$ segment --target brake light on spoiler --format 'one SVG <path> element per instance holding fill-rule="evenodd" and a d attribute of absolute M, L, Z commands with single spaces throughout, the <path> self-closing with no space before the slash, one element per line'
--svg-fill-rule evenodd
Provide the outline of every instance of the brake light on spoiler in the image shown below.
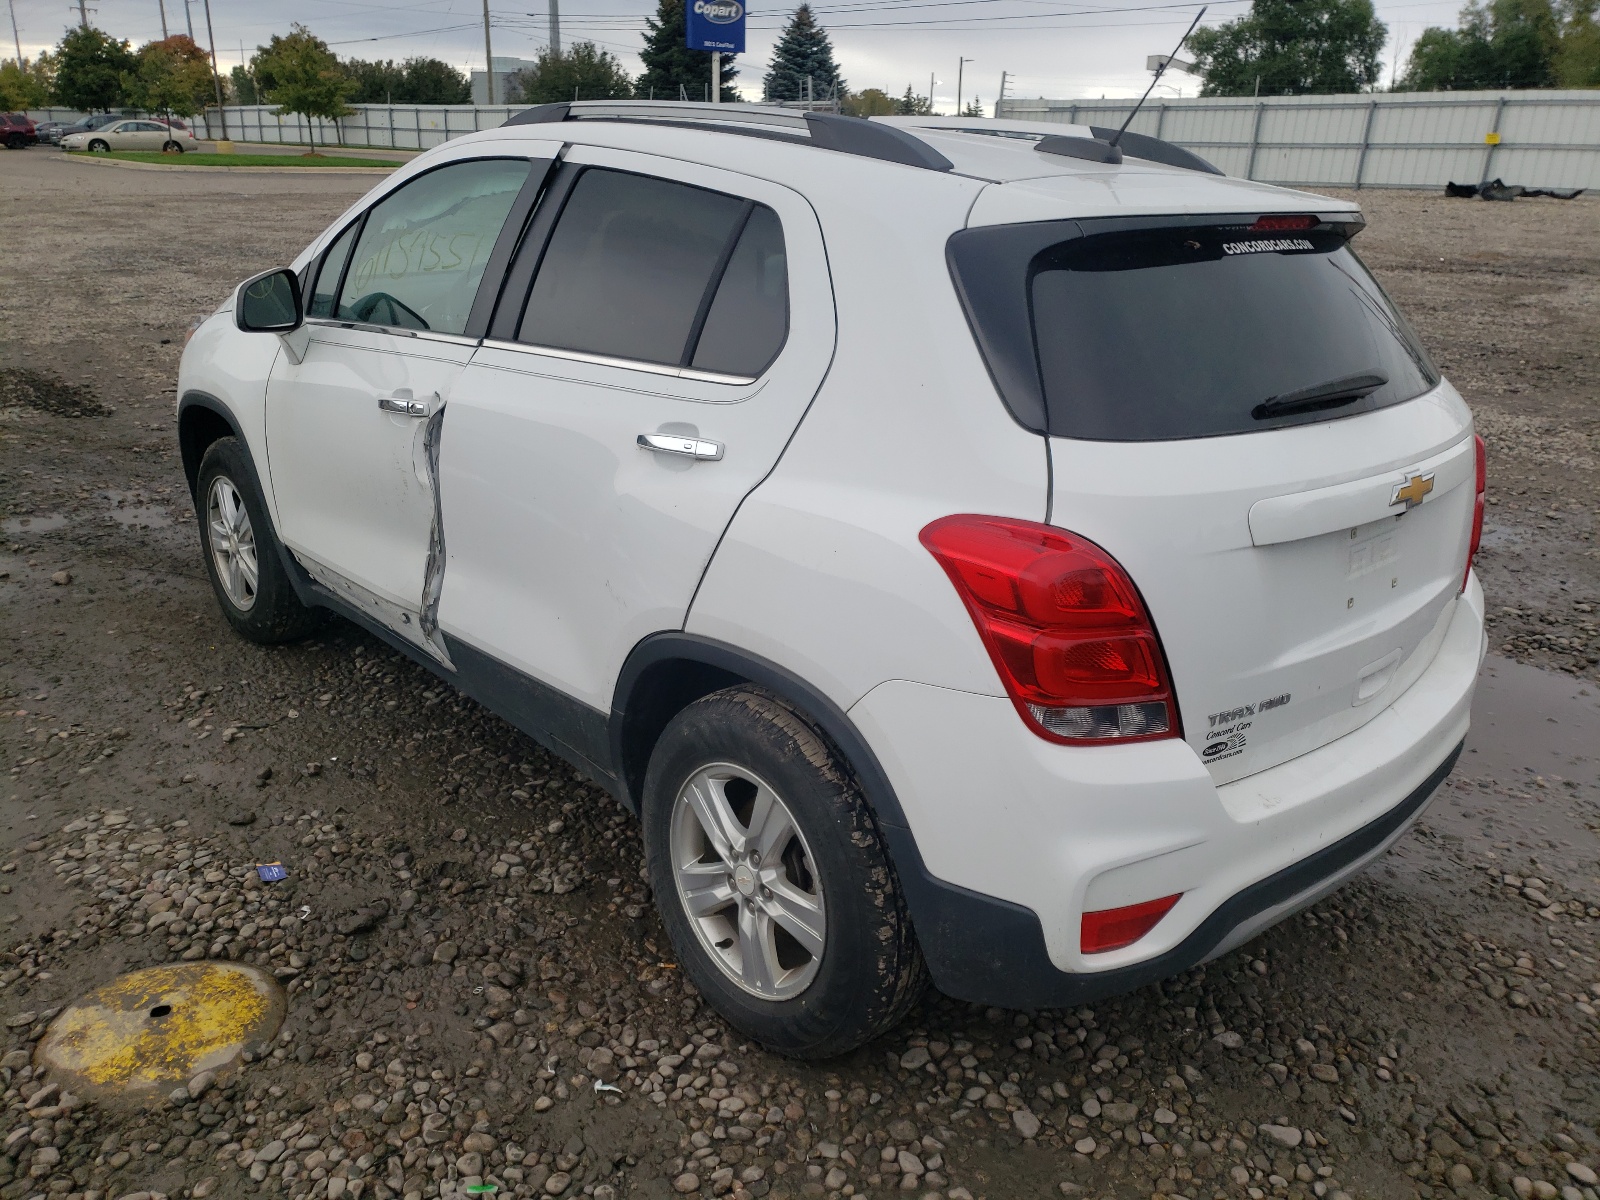
<path fill-rule="evenodd" d="M 1124 569 L 1102 548 L 1077 535 L 1048 525 L 1002 517 L 958 515 L 935 520 L 921 531 L 920 540 L 942 565 L 965 603 L 1007 691 L 1028 727 L 1045 739 L 1073 745 L 1141 741 L 1179 736 L 1178 712 L 1161 644 L 1140 595 Z"/>

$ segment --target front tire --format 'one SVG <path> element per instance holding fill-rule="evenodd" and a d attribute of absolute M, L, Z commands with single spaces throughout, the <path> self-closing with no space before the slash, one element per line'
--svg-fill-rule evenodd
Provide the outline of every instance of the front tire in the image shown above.
<path fill-rule="evenodd" d="M 847 764 L 816 727 L 768 691 L 738 686 L 694 701 L 670 721 L 653 751 L 643 790 L 644 835 L 650 876 L 662 918 L 688 978 L 730 1024 L 776 1053 L 807 1059 L 829 1058 L 852 1050 L 896 1025 L 926 988 L 927 976 L 895 872 L 873 814 Z"/>
<path fill-rule="evenodd" d="M 108 153 L 110 149 L 109 145 L 106 141 L 99 139 L 95 139 L 88 142 L 87 150 L 91 153 Z"/>
<path fill-rule="evenodd" d="M 248 453 L 238 438 L 228 437 L 212 442 L 204 454 L 197 477 L 197 509 L 203 558 L 220 607 L 232 627 L 246 639 L 261 644 L 278 644 L 302 639 L 315 631 L 323 620 L 321 611 L 301 604 L 284 567 L 282 555 L 256 484 Z"/>

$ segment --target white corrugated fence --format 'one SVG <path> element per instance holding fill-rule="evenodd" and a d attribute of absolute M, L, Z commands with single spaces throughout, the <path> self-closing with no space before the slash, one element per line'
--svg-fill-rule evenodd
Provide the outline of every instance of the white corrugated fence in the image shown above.
<path fill-rule="evenodd" d="M 1600 92 L 1541 90 L 1151 100 L 1132 122 L 1131 131 L 1160 137 L 1194 151 L 1228 174 L 1278 184 L 1347 187 L 1441 188 L 1446 182 L 1479 183 L 1499 177 L 1509 184 L 1553 188 L 1600 188 Z M 1117 128 L 1132 110 L 1132 100 L 1007 99 L 996 116 Z"/>

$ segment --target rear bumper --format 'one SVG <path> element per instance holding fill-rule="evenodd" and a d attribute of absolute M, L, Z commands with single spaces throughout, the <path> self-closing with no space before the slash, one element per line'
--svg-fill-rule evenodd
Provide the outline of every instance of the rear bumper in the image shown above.
<path fill-rule="evenodd" d="M 1459 756 L 1483 645 L 1482 593 L 1475 583 L 1460 599 L 1436 658 L 1407 692 L 1361 729 L 1293 761 L 1218 788 L 1190 747 L 1178 741 L 1089 749 L 1053 746 L 1027 734 L 1009 701 L 897 681 L 874 690 L 851 711 L 898 795 L 907 823 L 883 825 L 930 969 L 940 990 L 964 1000 L 1025 1008 L 1072 1005 L 1136 988 L 1226 952 L 1338 887 L 1393 844 L 1418 816 Z M 1082 911 L 1120 906 L 1181 891 L 1184 897 L 1149 935 L 1122 951 L 1084 956 L 1077 943 Z"/>

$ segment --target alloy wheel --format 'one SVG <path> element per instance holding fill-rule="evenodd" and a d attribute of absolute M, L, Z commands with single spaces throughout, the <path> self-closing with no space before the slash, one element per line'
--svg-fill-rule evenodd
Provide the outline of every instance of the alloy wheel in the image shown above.
<path fill-rule="evenodd" d="M 704 949 L 727 978 L 743 990 L 764 1000 L 781 1001 L 799 995 L 812 983 L 821 964 L 827 933 L 822 887 L 815 860 L 791 810 L 773 788 L 751 772 L 726 762 L 701 767 L 682 785 L 674 802 L 669 851 L 680 903 Z"/>
<path fill-rule="evenodd" d="M 252 525 L 240 492 L 228 477 L 219 474 L 211 481 L 207 498 L 207 522 L 210 545 L 217 576 L 230 602 L 240 611 L 247 611 L 255 604 L 259 578 L 256 541 Z"/>

